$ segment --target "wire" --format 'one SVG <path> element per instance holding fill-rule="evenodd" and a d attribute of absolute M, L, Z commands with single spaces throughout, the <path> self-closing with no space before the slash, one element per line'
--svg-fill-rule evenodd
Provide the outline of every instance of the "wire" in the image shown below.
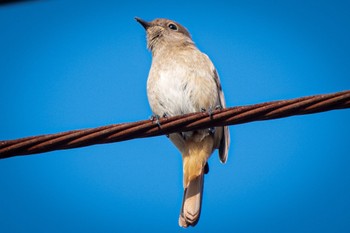
<path fill-rule="evenodd" d="M 117 142 L 138 138 L 150 137 L 179 132 L 189 131 L 218 126 L 241 124 L 256 121 L 267 120 L 297 115 L 309 114 L 338 109 L 350 108 L 350 90 L 341 92 L 304 97 L 294 99 L 269 102 L 245 106 L 233 107 L 220 110 L 216 110 L 210 113 L 207 112 L 193 113 L 180 116 L 160 118 L 158 124 L 152 120 L 145 120 L 136 122 L 120 124 L 116 124 L 95 128 L 71 131 L 53 134 L 29 137 L 11 140 L 0 141 L 0 159 L 21 155 L 26 155 L 46 152 L 56 150 L 75 148 L 99 144 Z"/>

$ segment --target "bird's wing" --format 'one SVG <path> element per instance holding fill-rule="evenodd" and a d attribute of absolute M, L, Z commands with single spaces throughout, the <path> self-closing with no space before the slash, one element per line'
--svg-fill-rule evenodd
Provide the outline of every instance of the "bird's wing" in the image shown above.
<path fill-rule="evenodd" d="M 223 164 L 224 163 L 226 162 L 228 157 L 228 153 L 230 141 L 230 136 L 228 126 L 224 126 L 222 132 L 222 136 L 219 145 L 218 150 L 219 148 L 219 154 L 220 160 Z M 215 68 L 214 68 L 213 72 L 214 74 L 213 76 L 218 90 L 219 100 L 220 104 L 222 108 L 226 108 L 226 104 L 225 100 L 224 95 L 219 77 L 217 72 Z"/>

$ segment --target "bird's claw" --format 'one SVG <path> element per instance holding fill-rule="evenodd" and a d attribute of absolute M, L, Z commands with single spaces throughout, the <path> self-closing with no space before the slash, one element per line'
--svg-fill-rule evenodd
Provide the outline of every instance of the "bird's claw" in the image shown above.
<path fill-rule="evenodd" d="M 150 118 L 151 121 L 156 123 L 159 127 L 161 127 L 160 120 L 160 116 L 156 114 L 153 114 Z M 162 117 L 164 118 L 168 118 L 170 116 L 166 113 L 163 113 Z M 166 136 L 169 137 L 169 135 Z"/>
<path fill-rule="evenodd" d="M 215 110 L 222 110 L 224 108 L 220 105 L 216 105 L 218 106 L 215 106 Z"/>
<path fill-rule="evenodd" d="M 211 107 L 208 108 L 208 110 L 204 108 L 201 108 L 201 112 L 203 113 L 207 112 L 210 118 L 213 119 L 213 116 L 212 118 L 214 110 L 221 109 L 223 108 L 219 105 L 218 104 L 215 108 Z"/>
<path fill-rule="evenodd" d="M 213 116 L 213 108 L 211 107 L 210 106 L 208 110 L 204 109 L 206 108 L 201 108 L 201 112 L 205 113 L 206 112 L 207 112 L 211 120 L 212 118 L 213 120 L 212 114 Z M 208 129 L 210 135 L 216 134 L 215 133 L 215 127 L 212 127 Z M 214 109 L 214 110 L 221 109 L 222 109 L 221 105 L 217 105 Z"/>
<path fill-rule="evenodd" d="M 155 114 L 151 116 L 150 119 L 151 121 L 156 123 L 159 127 L 161 127 L 160 120 L 159 122 L 160 116 L 156 114 Z"/>

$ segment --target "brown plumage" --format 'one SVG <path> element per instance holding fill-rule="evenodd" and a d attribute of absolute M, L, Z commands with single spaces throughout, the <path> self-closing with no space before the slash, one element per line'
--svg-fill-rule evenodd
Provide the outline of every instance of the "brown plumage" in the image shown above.
<path fill-rule="evenodd" d="M 211 111 L 218 107 L 226 107 L 223 93 L 218 75 L 213 65 L 208 56 L 198 50 L 186 28 L 171 20 L 165 19 L 156 19 L 150 22 L 137 18 L 135 19 L 146 29 L 147 37 L 147 45 L 152 53 L 152 64 L 148 78 L 147 85 L 147 92 L 149 103 L 154 114 L 160 116 L 166 115 L 171 116 L 179 115 L 194 112 L 207 111 Z M 193 226 L 197 224 L 200 216 L 204 181 L 204 177 L 207 161 L 215 149 L 219 149 L 219 157 L 221 162 L 225 163 L 227 159 L 229 143 L 229 132 L 227 127 L 217 127 L 214 129 L 206 129 L 189 132 L 175 133 L 169 135 L 170 139 L 181 152 L 183 161 L 183 181 L 184 193 L 182 206 L 180 212 L 179 225 L 183 227 Z"/>

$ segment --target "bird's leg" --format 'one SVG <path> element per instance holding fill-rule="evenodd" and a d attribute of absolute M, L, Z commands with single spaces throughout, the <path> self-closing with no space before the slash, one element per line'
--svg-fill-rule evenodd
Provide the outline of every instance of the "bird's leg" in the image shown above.
<path fill-rule="evenodd" d="M 162 117 L 164 118 L 168 118 L 169 116 L 170 115 L 166 112 L 164 112 Z"/>
<path fill-rule="evenodd" d="M 153 114 L 150 118 L 150 119 L 153 123 L 155 121 L 159 128 L 161 127 L 160 121 L 158 120 L 160 120 L 160 116 L 156 114 Z M 168 118 L 169 115 L 166 113 L 164 113 L 163 116 L 163 118 Z M 169 138 L 169 134 L 165 134 L 167 135 L 165 136 Z"/>
<path fill-rule="evenodd" d="M 160 116 L 156 114 L 152 114 L 154 115 L 151 115 L 150 120 L 153 122 L 151 123 L 155 122 L 160 128 L 161 126 L 161 125 L 159 121 L 160 117 Z"/>
<path fill-rule="evenodd" d="M 210 107 L 209 106 L 208 110 L 205 108 L 201 108 L 201 112 L 204 113 L 206 113 L 206 111 L 211 119 L 212 119 L 213 112 L 215 109 L 216 111 L 218 106 L 214 107 L 216 108 Z"/>
<path fill-rule="evenodd" d="M 160 116 L 156 114 L 152 114 L 154 115 L 151 115 L 150 119 L 153 123 L 155 121 L 158 126 L 160 127 L 161 125 L 159 121 L 160 120 Z M 168 113 L 164 112 L 162 116 L 163 118 L 167 118 L 169 117 Z"/>
<path fill-rule="evenodd" d="M 169 116 L 169 114 L 165 112 L 164 112 L 162 117 L 167 119 Z M 169 138 L 169 134 L 166 134 L 166 137 Z M 160 127 L 160 124 L 158 124 L 159 125 Z M 159 123 L 159 121 L 157 122 Z"/>
<path fill-rule="evenodd" d="M 224 108 L 220 105 L 216 105 L 215 108 L 215 110 L 222 110 Z"/>
<path fill-rule="evenodd" d="M 211 107 L 209 107 L 208 111 L 204 108 L 201 108 L 201 112 L 208 112 L 208 114 L 211 119 L 213 119 L 212 115 L 213 111 L 213 108 Z M 215 133 L 215 127 L 212 127 L 208 129 L 210 135 L 216 134 Z M 215 108 L 216 111 L 218 108 L 221 108 L 220 104 L 219 106 L 218 104 Z"/>

